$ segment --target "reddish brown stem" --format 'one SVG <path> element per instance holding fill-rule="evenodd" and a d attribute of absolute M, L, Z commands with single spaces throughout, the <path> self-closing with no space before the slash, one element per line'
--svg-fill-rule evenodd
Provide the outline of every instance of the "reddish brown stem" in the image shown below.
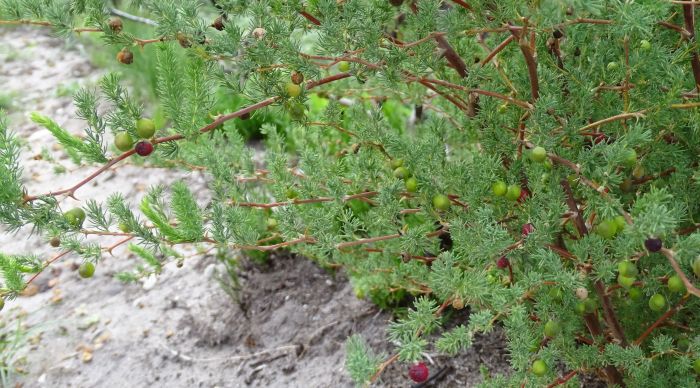
<path fill-rule="evenodd" d="M 73 195 L 75 191 L 98 176 L 111 167 L 133 155 L 136 152 L 132 149 L 112 159 L 93 173 L 70 188 L 41 195 L 31 196 L 25 196 L 24 202 L 30 202 L 44 196 L 58 196 L 64 194 Z M 232 113 L 218 117 L 211 123 L 203 127 L 198 132 L 205 133 L 210 131 L 227 121 L 270 105 L 277 101 L 280 97 L 271 97 L 267 99 Z M 349 77 L 351 73 L 340 73 L 315 81 L 308 82 L 306 88 L 310 89 L 332 82 Z M 152 144 L 157 144 L 184 139 L 184 135 L 179 134 L 159 138 L 154 140 Z"/>
<path fill-rule="evenodd" d="M 526 62 L 530 81 L 532 102 L 536 101 L 539 97 L 539 83 L 537 71 L 537 63 L 535 58 L 534 51 L 525 37 L 526 35 L 527 29 L 525 28 L 521 31 L 511 28 L 510 31 L 513 36 L 519 40 L 519 46 Z"/>
<path fill-rule="evenodd" d="M 669 318 L 675 314 L 687 301 L 690 297 L 686 294 L 679 302 L 660 317 L 640 335 L 641 336 L 634 341 L 634 345 L 639 345 L 658 327 Z"/>
<path fill-rule="evenodd" d="M 473 11 L 473 8 L 467 3 L 462 0 L 451 0 L 455 3 L 468 10 Z"/>
<path fill-rule="evenodd" d="M 464 61 L 449 43 L 443 35 L 440 35 L 435 37 L 438 47 L 444 51 L 444 56 L 447 60 L 455 69 L 462 78 L 465 78 L 468 74 L 467 67 Z"/>
<path fill-rule="evenodd" d="M 695 25 L 694 4 L 683 4 L 683 13 L 685 26 L 685 30 L 689 32 L 688 40 L 695 44 Z M 700 90 L 700 57 L 695 49 L 693 51 L 691 58 L 691 65 L 695 82 L 696 88 Z"/>
<path fill-rule="evenodd" d="M 512 34 L 502 42 L 488 54 L 486 58 L 481 62 L 480 66 L 482 67 L 489 63 L 495 56 L 512 42 L 515 38 Z"/>
<path fill-rule="evenodd" d="M 574 370 L 572 371 L 571 371 L 563 377 L 558 379 L 552 383 L 547 386 L 547 388 L 552 388 L 565 383 L 575 376 L 578 372 L 579 371 Z"/>
<path fill-rule="evenodd" d="M 321 22 L 316 18 L 312 15 L 308 13 L 305 11 L 299 11 L 299 14 L 315 25 L 320 26 L 321 24 Z"/>

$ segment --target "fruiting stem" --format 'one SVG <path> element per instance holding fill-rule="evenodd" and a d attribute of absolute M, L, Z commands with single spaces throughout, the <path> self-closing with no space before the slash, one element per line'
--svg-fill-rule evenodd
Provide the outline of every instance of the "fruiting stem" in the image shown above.
<path fill-rule="evenodd" d="M 78 189 L 121 161 L 126 159 L 134 154 L 135 150 L 132 149 L 112 159 L 93 173 L 75 185 L 67 189 L 36 196 L 25 196 L 24 203 L 33 201 L 44 196 L 57 196 L 65 194 L 72 196 Z M 280 97 L 271 97 L 267 99 L 229 114 L 220 116 L 211 123 L 201 128 L 198 133 L 205 133 L 210 131 L 227 121 L 270 105 L 277 101 Z M 350 76 L 350 73 L 340 73 L 315 81 L 311 81 L 307 83 L 306 89 L 311 89 L 327 83 L 333 82 Z M 178 134 L 159 138 L 154 140 L 152 144 L 157 144 L 184 139 L 184 135 Z"/>
<path fill-rule="evenodd" d="M 473 8 L 467 3 L 462 0 L 451 0 L 455 3 L 459 5 L 468 10 L 473 11 Z"/>

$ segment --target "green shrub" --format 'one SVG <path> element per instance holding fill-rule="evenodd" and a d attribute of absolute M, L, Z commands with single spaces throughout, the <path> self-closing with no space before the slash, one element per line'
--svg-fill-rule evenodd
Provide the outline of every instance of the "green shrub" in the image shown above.
<path fill-rule="evenodd" d="M 0 1 L 1 23 L 48 25 L 67 36 L 84 27 L 94 31 L 113 53 L 131 51 L 133 64 L 117 64 L 123 73 L 147 63 L 150 82 L 138 86 L 155 90 L 162 116 L 154 140 L 157 158 L 205 168 L 213 201 L 207 208 L 196 202 L 186 183 L 152 188 L 135 211 L 115 192 L 106 203 L 84 202 L 87 218 L 83 231 L 65 220 L 57 208 L 64 195 L 78 191 L 84 182 L 46 194 L 24 193 L 16 141 L 2 121 L 0 136 L 0 221 L 12 231 L 28 224 L 47 237 L 61 236 L 61 252 L 71 252 L 99 265 L 100 246 L 84 242 L 83 235 L 115 232 L 123 224 L 140 245 L 140 255 L 157 272 L 163 260 L 177 260 L 171 245 L 196 243 L 261 252 L 284 248 L 309 256 L 324 266 L 346 269 L 357 294 L 389 307 L 411 299 L 414 304 L 391 325 L 389 336 L 397 351 L 385 364 L 356 336 L 348 343 L 348 371 L 359 385 L 375 381 L 389 362 L 416 363 L 429 348 L 452 355 L 470 346 L 473 336 L 503 325 L 514 372 L 493 380 L 497 386 L 538 386 L 576 382 L 581 374 L 598 374 L 610 384 L 634 386 L 695 386 L 700 347 L 695 320 L 700 292 L 693 284 L 700 250 L 700 139 L 698 90 L 700 70 L 692 4 L 655 1 L 550 0 L 448 1 L 325 0 L 307 1 L 215 1 L 226 16 L 222 31 L 209 26 L 217 15 L 195 2 L 135 1 L 133 11 L 158 22 L 156 27 L 112 31 L 101 0 L 72 1 L 67 14 L 64 2 Z M 75 96 L 78 113 L 90 124 L 83 139 L 73 137 L 48 118 L 34 114 L 34 120 L 51 131 L 73 159 L 113 166 L 134 154 L 106 152 L 114 134 L 124 131 L 134 134 L 136 120 L 145 115 L 138 101 L 128 96 L 117 75 L 107 75 L 98 93 L 82 89 Z M 29 274 L 45 268 L 31 258 L 2 256 L 5 298 L 13 298 L 24 288 Z M 259 170 L 246 143 L 248 114 L 255 118 L 266 147 L 264 170 Z M 458 309 L 471 305 L 470 322 L 444 331 L 446 309 Z M 304 75 L 300 94 L 288 92 L 292 71 Z M 98 96 L 113 105 L 106 117 L 94 113 Z M 669 292 L 667 281 L 677 275 L 688 292 Z M 618 286 L 619 263 L 626 269 Z"/>

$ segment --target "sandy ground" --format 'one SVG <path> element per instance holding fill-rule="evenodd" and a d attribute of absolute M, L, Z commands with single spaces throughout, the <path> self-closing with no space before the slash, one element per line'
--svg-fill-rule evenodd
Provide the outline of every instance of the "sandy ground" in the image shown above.
<path fill-rule="evenodd" d="M 20 386 L 30 387 L 348 387 L 353 385 L 344 368 L 344 342 L 350 334 L 361 333 L 375 350 L 390 353 L 392 348 L 385 340 L 385 329 L 391 316 L 366 301 L 357 300 L 343 274 L 329 274 L 307 259 L 286 254 L 277 255 L 266 265 L 254 265 L 241 256 L 240 278 L 243 291 L 235 301 L 215 279 L 224 269 L 212 255 L 194 255 L 180 268 L 167 264 L 162 275 L 140 283 L 126 285 L 113 277 L 116 272 L 132 269 L 140 262 L 121 247 L 111 255 L 105 254 L 93 279 L 84 280 L 77 277 L 75 258 L 67 257 L 41 276 L 31 294 L 7 303 L 1 319 L 8 328 L 20 320 L 31 335 L 23 353 L 27 357 L 16 364 L 23 373 L 15 376 Z M 38 111 L 76 134 L 80 132 L 83 124 L 75 118 L 71 97 L 56 90 L 74 90 L 77 85 L 93 85 L 104 71 L 91 66 L 81 46 L 64 47 L 62 41 L 49 37 L 43 29 L 0 29 L 0 95 L 11 96 L 10 116 L 12 129 L 27 140 L 22 159 L 27 185 L 32 193 L 67 187 L 92 171 L 95 166 L 75 166 L 56 146 L 50 134 L 27 120 L 28 111 Z M 445 370 L 441 377 L 427 386 L 473 386 L 481 380 L 481 364 L 495 374 L 508 369 L 502 336 L 498 333 L 477 339 L 474 347 L 454 358 L 432 357 L 431 371 Z M 136 203 L 147 188 L 141 183 L 144 172 L 149 175 L 148 184 L 168 183 L 184 178 L 192 188 L 205 187 L 205 177 L 199 173 L 146 169 L 126 165 L 103 175 L 78 191 L 77 198 L 103 200 L 113 191 L 120 191 L 132 203 Z M 56 253 L 46 242 L 24 229 L 14 236 L 0 229 L 0 245 L 5 254 L 33 254 L 47 258 Z M 406 365 L 398 364 L 388 368 L 378 386 L 411 387 Z M 55 160 L 38 158 L 44 148 Z M 60 165 L 69 171 L 55 175 L 54 167 Z M 76 203 L 71 199 L 63 199 L 62 206 L 70 207 Z M 459 319 L 467 320 L 466 308 Z M 100 240 L 106 246 L 115 240 Z"/>

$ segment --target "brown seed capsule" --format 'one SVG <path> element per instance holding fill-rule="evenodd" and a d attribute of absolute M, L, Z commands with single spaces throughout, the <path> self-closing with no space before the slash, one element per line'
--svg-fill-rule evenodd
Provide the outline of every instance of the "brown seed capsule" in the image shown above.
<path fill-rule="evenodd" d="M 464 308 L 464 302 L 460 297 L 456 298 L 452 301 L 452 307 L 457 310 L 460 310 Z"/>
<path fill-rule="evenodd" d="M 123 24 L 121 18 L 114 16 L 116 17 L 111 17 L 108 22 L 108 24 L 110 28 L 113 32 L 117 33 L 121 32 L 123 28 Z"/>
<path fill-rule="evenodd" d="M 61 241 L 60 240 L 58 237 L 53 237 L 50 241 L 50 245 L 55 248 L 56 247 L 60 246 Z"/>
<path fill-rule="evenodd" d="M 578 299 L 584 300 L 585 299 L 588 297 L 588 291 L 586 288 L 580 287 L 581 288 L 577 288 L 575 292 Z"/>
<path fill-rule="evenodd" d="M 184 48 L 188 48 L 192 45 L 190 41 L 184 33 L 178 32 L 176 36 L 177 39 L 180 45 Z"/>
<path fill-rule="evenodd" d="M 119 62 L 127 65 L 133 63 L 133 53 L 127 48 L 125 48 L 118 52 L 116 57 Z"/>
<path fill-rule="evenodd" d="M 214 28 L 219 31 L 221 31 L 225 29 L 223 22 L 223 16 L 220 16 L 215 19 L 215 21 L 210 25 Z"/>
<path fill-rule="evenodd" d="M 292 82 L 297 85 L 301 84 L 304 80 L 304 76 L 301 72 L 293 71 L 292 72 L 290 77 Z"/>
<path fill-rule="evenodd" d="M 260 40 L 266 35 L 266 31 L 264 28 L 258 27 L 259 28 L 255 28 L 252 32 L 253 37 L 254 37 L 259 40 Z"/>

